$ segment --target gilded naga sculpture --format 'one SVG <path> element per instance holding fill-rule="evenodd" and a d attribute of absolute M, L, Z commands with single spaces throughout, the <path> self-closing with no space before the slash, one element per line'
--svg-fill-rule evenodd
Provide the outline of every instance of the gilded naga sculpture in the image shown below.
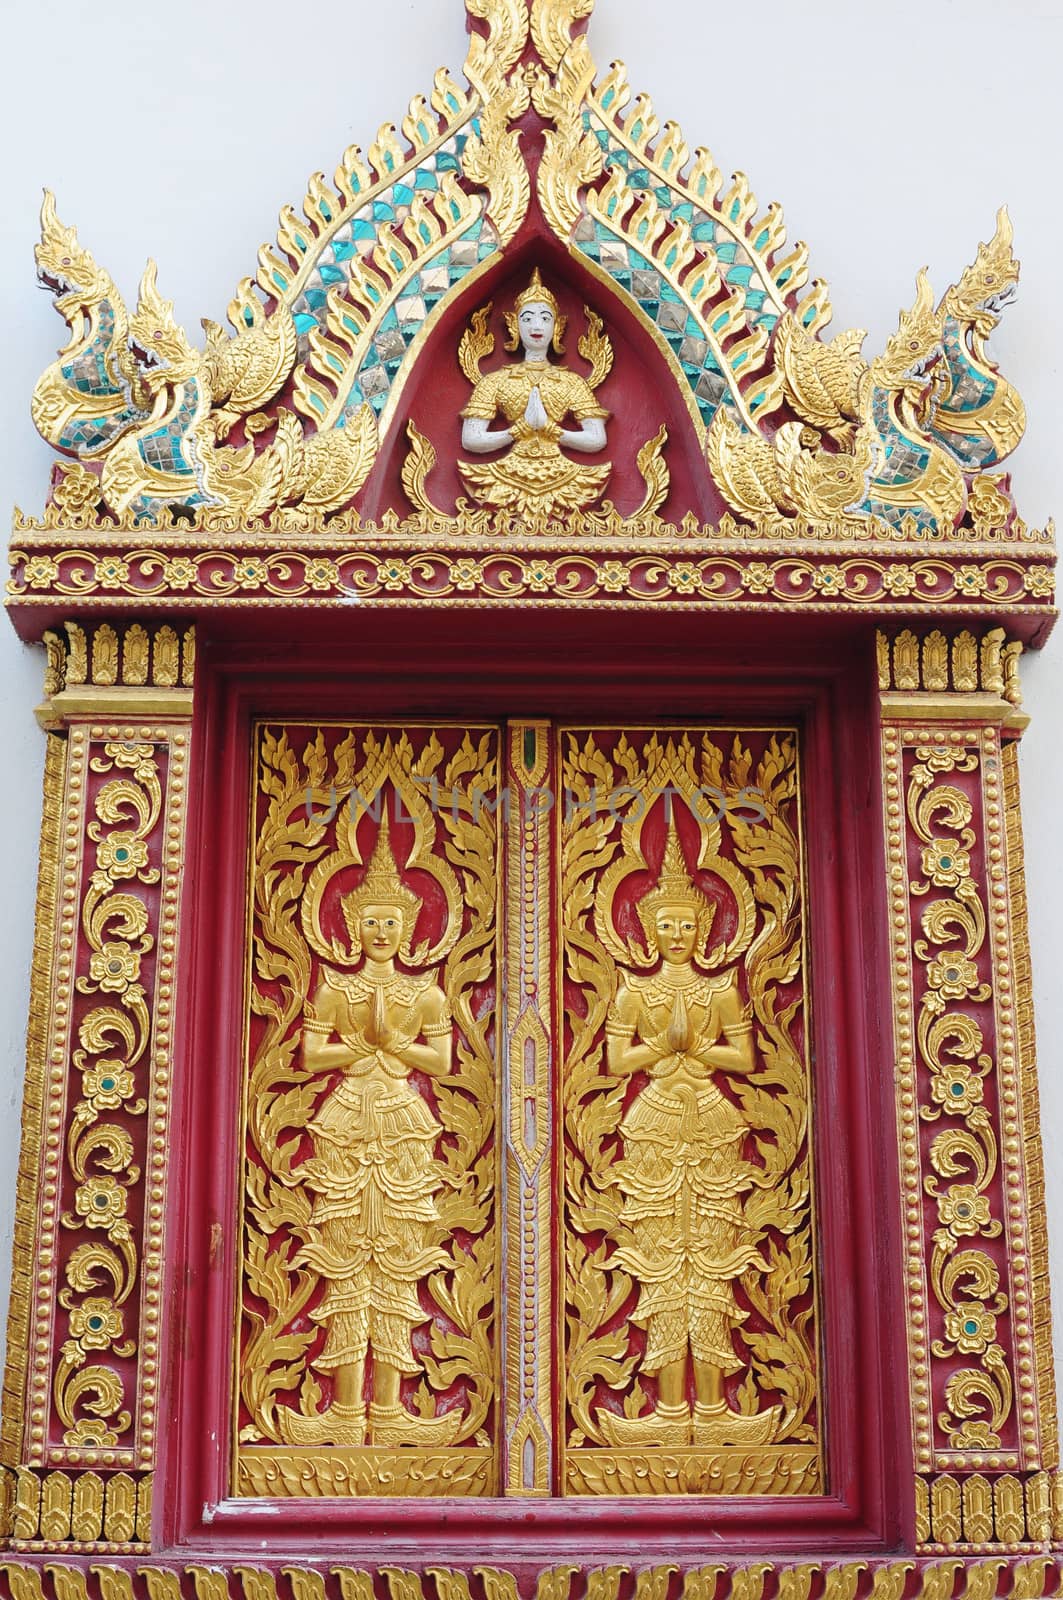
<path fill-rule="evenodd" d="M 734 968 L 711 976 L 697 969 L 708 942 L 714 909 L 689 877 L 674 820 L 670 822 L 659 882 L 636 906 L 649 948 L 658 954 L 661 966 L 650 974 L 623 973 L 606 1025 L 609 1070 L 615 1077 L 644 1073 L 650 1080 L 634 1098 L 620 1124 L 623 1147 L 614 1180 L 623 1195 L 616 1259 L 639 1284 L 639 1301 L 631 1319 L 647 1334 L 641 1370 L 657 1378 L 658 1402 L 654 1410 L 633 1418 L 598 1409 L 602 1433 L 613 1446 L 744 1446 L 770 1443 L 778 1423 L 778 1406 L 748 1416 L 731 1411 L 725 1396 L 725 1378 L 746 1367 L 733 1338 L 745 1315 L 736 1300 L 734 1282 L 752 1263 L 763 1264 L 743 1211 L 743 1196 L 756 1184 L 756 1169 L 743 1158 L 749 1126 L 738 1105 L 718 1085 L 729 1075 L 749 1075 L 756 1069 L 750 1016 L 740 997 Z M 693 1410 L 690 1405 L 688 1358 L 693 1368 Z"/>
<path fill-rule="evenodd" d="M 460 1429 L 460 1408 L 434 1416 L 414 1415 L 401 1401 L 401 1379 L 423 1371 L 412 1347 L 413 1330 L 430 1319 L 418 1296 L 418 1286 L 429 1273 L 448 1264 L 435 1197 L 445 1182 L 445 1170 L 433 1152 L 443 1130 L 426 1099 L 408 1082 L 412 1070 L 443 1077 L 451 1070 L 452 1026 L 446 997 L 432 972 L 409 974 L 396 970 L 395 956 L 407 961 L 420 901 L 401 881 L 391 850 L 386 810 L 363 883 L 340 901 L 353 946 L 362 950 L 362 964 L 351 974 L 325 967 L 303 1024 L 303 1056 L 311 1071 L 342 1076 L 307 1125 L 315 1150 L 296 1173 L 314 1197 L 309 1240 L 299 1259 L 325 1281 L 325 1294 L 311 1316 L 326 1328 L 325 1346 L 310 1364 L 333 1377 L 333 1399 L 325 1410 L 308 1415 L 290 1410 L 279 1413 L 285 1442 L 295 1445 L 448 1445 Z M 366 1374 L 371 1357 L 370 1405 L 366 1410 Z"/>
<path fill-rule="evenodd" d="M 550 350 L 563 356 L 566 325 L 555 296 L 542 282 L 538 269 L 506 318 L 508 352 L 523 350 L 523 358 L 477 378 L 472 396 L 463 411 L 462 447 L 471 454 L 488 455 L 505 449 L 505 456 L 493 462 L 459 462 L 462 475 L 476 501 L 530 518 L 555 515 L 591 505 L 603 493 L 612 464 L 578 464 L 561 449 L 593 454 L 605 449 L 608 412 L 600 406 L 590 382 L 566 366 L 549 361 Z M 611 351 L 601 371 L 597 362 L 591 379 L 601 381 L 611 362 Z M 499 430 L 491 426 L 500 412 L 507 424 Z M 609 346 L 592 324 L 592 334 L 607 351 Z M 568 417 L 576 419 L 577 427 L 565 426 Z"/>

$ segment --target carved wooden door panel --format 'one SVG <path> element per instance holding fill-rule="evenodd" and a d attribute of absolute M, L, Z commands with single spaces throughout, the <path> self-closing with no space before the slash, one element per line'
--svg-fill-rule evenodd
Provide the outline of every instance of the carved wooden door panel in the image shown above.
<path fill-rule="evenodd" d="M 496 996 L 498 731 L 490 727 L 262 726 L 256 728 L 252 931 L 246 1088 L 241 1329 L 235 1447 L 237 1493 L 255 1495 L 492 1494 L 497 1478 L 498 1302 Z"/>
<path fill-rule="evenodd" d="M 395 725 L 260 722 L 255 729 L 238 1330 L 232 1425 L 233 1493 L 241 1497 L 300 1497 L 823 1493 L 824 1489 L 798 729 L 784 726 L 587 727 L 537 722 L 474 724 L 411 721 Z"/>
<path fill-rule="evenodd" d="M 562 728 L 560 735 L 564 811 L 560 822 L 563 1174 L 565 1492 L 572 1493 L 815 1493 L 821 1489 L 804 920 L 796 729 L 693 728 Z"/>

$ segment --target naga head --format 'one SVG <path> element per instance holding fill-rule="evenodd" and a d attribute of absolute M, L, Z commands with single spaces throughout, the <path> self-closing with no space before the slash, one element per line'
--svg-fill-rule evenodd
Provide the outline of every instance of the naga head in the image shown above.
<path fill-rule="evenodd" d="M 1006 206 L 998 211 L 995 234 L 988 244 L 979 243 L 975 261 L 965 269 L 958 283 L 947 291 L 942 304 L 945 315 L 972 327 L 980 338 L 985 339 L 992 333 L 1005 307 L 1013 301 L 1017 292 L 1019 265 L 1012 251 L 1013 229 Z"/>
<path fill-rule="evenodd" d="M 869 374 L 871 387 L 892 390 L 915 406 L 931 381 L 932 369 L 943 354 L 943 313 L 935 308 L 928 273 L 924 267 L 918 274 L 916 299 L 912 307 L 901 314 L 897 332 L 890 337 L 883 352 L 872 362 Z"/>
<path fill-rule="evenodd" d="M 186 380 L 196 373 L 201 359 L 174 317 L 173 303 L 163 298 L 157 289 L 157 265 L 149 260 L 141 282 L 137 306 L 130 318 L 128 344 L 140 366 L 142 382 L 153 397 L 166 387 Z"/>
<path fill-rule="evenodd" d="M 79 244 L 75 228 L 65 226 L 57 216 L 54 193 L 45 189 L 41 210 L 41 238 L 34 251 L 39 284 L 55 296 L 57 308 L 62 313 L 86 303 L 104 298 L 114 288 L 110 276 L 98 267 L 91 253 Z"/>

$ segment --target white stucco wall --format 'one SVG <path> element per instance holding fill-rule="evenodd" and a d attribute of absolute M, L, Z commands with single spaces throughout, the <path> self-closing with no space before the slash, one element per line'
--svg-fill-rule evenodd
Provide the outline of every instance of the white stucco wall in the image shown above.
<path fill-rule="evenodd" d="M 849 0 L 761 0 L 755 8 L 685 0 L 599 0 L 591 38 L 600 65 L 622 57 L 662 117 L 679 120 L 691 144 L 708 143 L 723 170 L 745 169 L 761 199 L 783 201 L 792 237 L 811 241 L 814 271 L 832 284 L 835 328 L 867 326 L 869 354 L 879 349 L 925 262 L 939 291 L 955 279 L 1008 201 L 1024 270 L 1021 300 L 1008 313 L 993 348 L 1029 406 L 1029 432 L 1012 464 L 1021 510 L 1035 524 L 1063 510 L 1059 352 L 1061 336 L 1058 82 L 1063 60 L 1063 6 L 1050 0 L 901 0 L 874 6 Z M 461 0 L 319 0 L 303 6 L 184 0 L 179 4 L 45 0 L 6 10 L 0 210 L 7 222 L 0 261 L 5 347 L 0 376 L 0 506 L 41 507 L 52 457 L 29 422 L 30 389 L 64 332 L 47 296 L 35 291 L 32 254 L 41 186 L 53 186 L 61 210 L 132 301 L 146 255 L 158 259 L 160 285 L 190 333 L 204 314 L 220 320 L 238 278 L 254 271 L 258 243 L 272 237 L 279 206 L 300 201 L 311 169 L 331 170 L 349 141 L 367 146 L 382 120 L 399 120 L 413 92 L 428 90 L 438 64 L 460 70 L 465 43 Z M 6 1305 L 34 896 L 42 739 L 33 720 L 42 663 L 0 623 L 0 836 L 4 874 L 0 918 L 0 1312 Z M 1055 824 L 1063 772 L 1063 632 L 1022 669 L 1032 722 L 1021 749 L 1056 1308 L 1057 1354 L 1063 1353 L 1063 1102 L 1059 1045 L 1063 1032 L 1063 845 Z"/>

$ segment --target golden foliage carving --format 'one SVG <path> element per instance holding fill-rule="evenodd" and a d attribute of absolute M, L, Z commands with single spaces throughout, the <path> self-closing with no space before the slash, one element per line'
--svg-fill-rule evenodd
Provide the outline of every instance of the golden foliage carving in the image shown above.
<path fill-rule="evenodd" d="M 539 1570 L 529 1591 L 538 1600 L 567 1600 L 578 1591 L 591 1600 L 617 1600 L 623 1583 L 634 1600 L 662 1600 L 672 1589 L 683 1600 L 760 1600 L 769 1586 L 779 1600 L 807 1600 L 813 1585 L 828 1600 L 896 1600 L 907 1591 L 914 1600 L 989 1600 L 1000 1592 L 1012 1600 L 1039 1600 L 1057 1587 L 1051 1559 L 1042 1555 L 1021 1559 L 1012 1555 L 1005 1559 L 958 1558 L 881 1561 L 811 1561 L 796 1565 L 768 1561 L 726 1562 L 690 1567 L 675 1562 L 634 1568 L 619 1564 L 589 1567 L 577 1562 Z M 425 1600 L 433 1592 L 442 1600 L 470 1600 L 475 1573 L 487 1600 L 518 1600 L 517 1570 L 479 1564 L 473 1571 L 432 1565 L 421 1572 L 395 1567 L 303 1566 L 282 1568 L 295 1600 L 322 1600 L 329 1577 L 335 1578 L 341 1600 L 374 1600 L 385 1591 L 391 1600 Z M 134 1600 L 145 1589 L 149 1600 L 230 1600 L 230 1587 L 245 1600 L 274 1600 L 279 1591 L 277 1575 L 268 1569 L 228 1563 L 174 1567 L 94 1559 L 90 1569 L 99 1585 L 101 1600 Z M 86 1574 L 84 1567 L 32 1558 L 0 1560 L 14 1600 L 85 1600 Z"/>

